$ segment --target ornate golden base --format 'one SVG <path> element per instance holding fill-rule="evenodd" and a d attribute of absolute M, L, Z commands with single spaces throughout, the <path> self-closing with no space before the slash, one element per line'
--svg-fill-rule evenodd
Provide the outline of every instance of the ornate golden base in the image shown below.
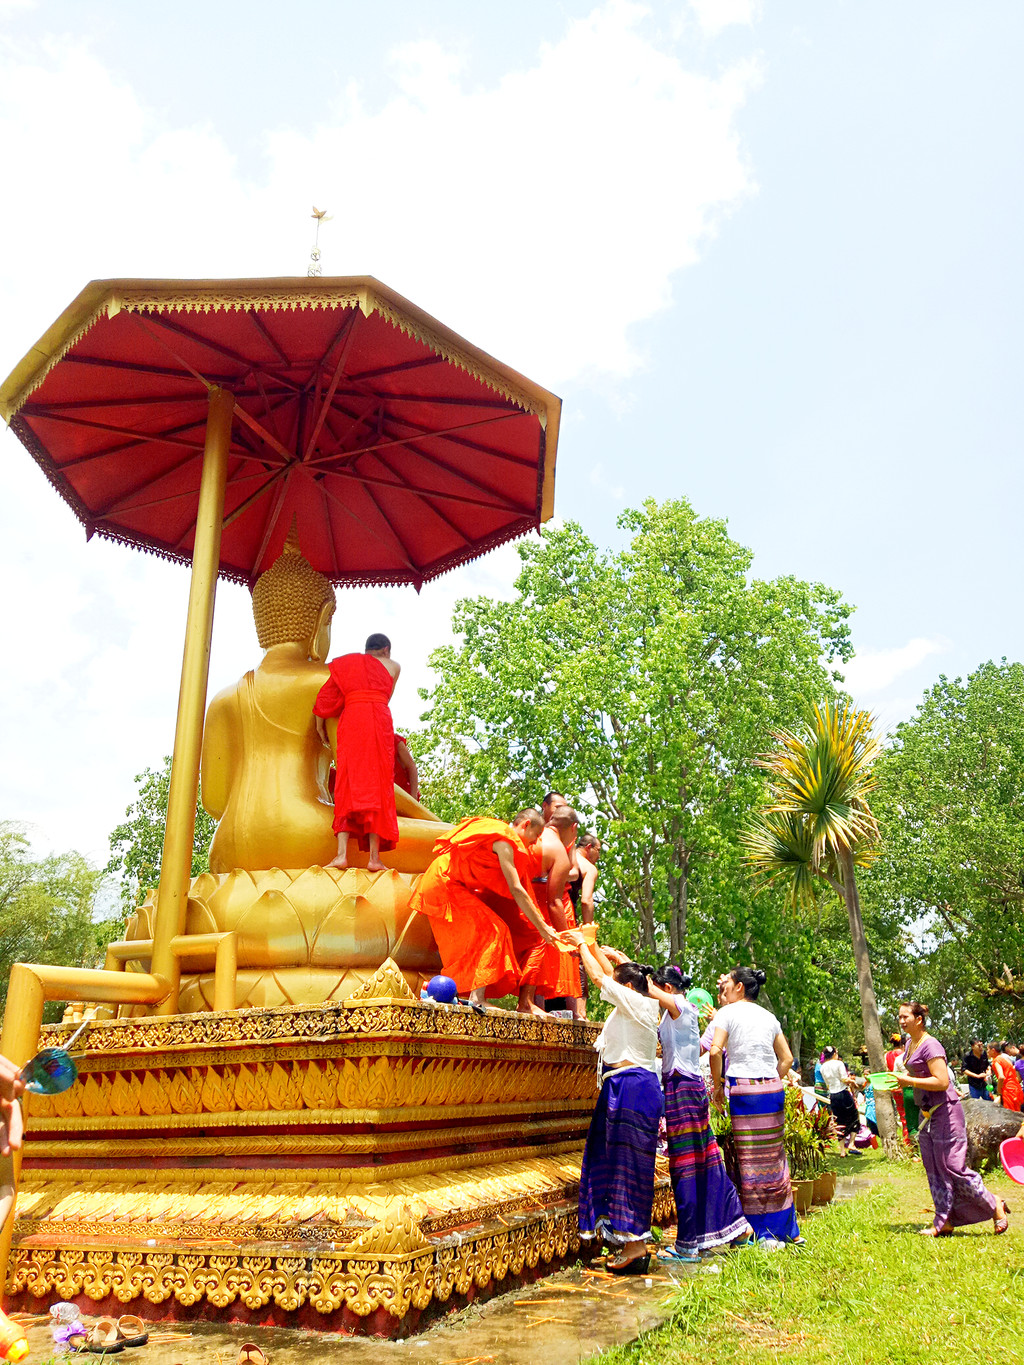
<path fill-rule="evenodd" d="M 580 1250 L 576 1213 L 580 1154 L 597 1092 L 593 1045 L 596 1026 L 419 1004 L 392 963 L 340 1005 L 99 1022 L 86 1035 L 80 1082 L 62 1097 L 32 1101 L 9 1287 L 15 1306 L 35 1308 L 64 1297 L 95 1313 L 127 1304 L 148 1317 L 220 1316 L 394 1335 L 405 1335 L 421 1317 L 444 1310 L 503 1282 L 544 1272 Z M 658 1215 L 671 1217 L 671 1195 L 661 1180 Z M 63 1039 L 66 1028 L 46 1029 L 49 1043 Z"/>

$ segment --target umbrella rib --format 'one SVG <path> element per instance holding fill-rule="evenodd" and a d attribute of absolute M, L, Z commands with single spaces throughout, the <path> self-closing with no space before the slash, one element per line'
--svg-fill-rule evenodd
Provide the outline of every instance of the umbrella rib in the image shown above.
<path fill-rule="evenodd" d="M 137 488 L 94 513 L 95 518 L 102 518 L 116 513 L 120 515 L 149 509 L 167 504 L 186 497 L 196 498 L 196 489 L 192 488 L 168 494 L 139 503 L 126 503 L 125 499 L 133 496 L 176 472 L 190 461 L 183 461 L 169 469 L 163 471 Z M 248 474 L 234 476 L 233 484 L 265 476 L 265 471 L 254 471 Z"/>
<path fill-rule="evenodd" d="M 478 442 L 453 434 L 450 438 L 450 444 L 469 449 L 493 458 L 527 467 L 532 470 L 536 468 L 536 463 L 533 459 L 488 447 Z M 413 428 L 421 437 L 428 438 L 435 433 L 431 428 L 395 413 L 390 413 L 388 419 L 394 424 Z M 520 410 L 506 412 L 506 415 L 511 417 L 532 415 Z"/>
<path fill-rule="evenodd" d="M 472 476 L 456 466 L 452 466 L 438 456 L 413 444 L 414 438 L 399 443 L 418 457 L 443 470 L 448 474 L 494 498 L 504 498 L 504 510 L 516 512 L 521 515 L 534 516 L 534 508 L 525 508 L 520 504 L 510 500 L 500 491 Z M 357 457 L 366 454 L 371 454 L 379 458 L 380 447 L 371 447 L 353 452 L 353 466 Z"/>
<path fill-rule="evenodd" d="M 308 463 L 314 450 L 329 409 L 343 374 L 344 368 L 356 331 L 356 322 L 360 314 L 354 313 L 352 322 L 345 339 L 327 391 L 320 401 L 318 413 L 302 457 L 304 463 Z"/>
<path fill-rule="evenodd" d="M 153 322 L 163 328 L 192 341 L 225 358 L 230 359 L 243 366 L 245 373 L 259 370 L 275 381 L 298 392 L 300 386 L 291 382 L 259 362 L 255 362 L 245 356 L 162 315 L 158 314 L 153 317 Z M 182 364 L 189 368 L 188 363 L 171 351 Z"/>
<path fill-rule="evenodd" d="M 240 406 L 235 406 L 235 415 L 252 430 L 272 449 L 282 456 L 288 464 L 295 463 L 295 455 L 279 440 L 274 436 L 253 416 Z"/>
<path fill-rule="evenodd" d="M 281 467 L 272 474 L 262 486 L 247 497 L 247 498 L 222 519 L 222 529 L 226 529 L 242 515 L 278 481 L 285 480 L 281 489 L 281 497 L 286 487 L 287 476 L 290 471 L 288 467 Z M 264 544 L 254 562 L 257 566 L 262 556 Z M 238 483 L 238 478 L 233 481 Z"/>
<path fill-rule="evenodd" d="M 429 356 L 415 359 L 389 366 L 380 367 L 349 376 L 350 380 L 355 383 L 410 370 L 444 363 L 444 357 L 435 354 Z"/>
<path fill-rule="evenodd" d="M 472 544 L 472 538 L 460 529 L 439 507 L 435 506 L 433 499 L 425 499 L 431 511 L 455 533 L 464 544 L 468 546 Z M 377 460 L 391 473 L 397 478 L 401 479 L 402 475 L 397 471 L 382 457 L 378 455 Z"/>
<path fill-rule="evenodd" d="M 330 472 L 335 477 L 409 493 L 431 499 L 440 499 L 484 508 L 505 513 L 518 512 L 522 515 L 529 515 L 514 506 L 436 489 L 425 488 L 409 483 L 402 483 L 360 473 L 358 471 L 341 468 Z"/>
<path fill-rule="evenodd" d="M 406 448 L 422 459 L 438 467 L 447 473 L 494 497 L 503 497 L 504 495 L 487 484 L 467 474 L 456 466 L 451 465 L 435 454 L 413 445 L 411 441 L 404 444 Z M 506 498 L 505 505 L 508 510 L 517 512 L 521 515 L 531 516 L 535 515 L 535 507 L 526 508 L 519 503 Z"/>
<path fill-rule="evenodd" d="M 50 412 L 54 413 L 94 408 L 111 408 L 149 406 L 164 404 L 180 405 L 184 401 L 189 401 L 182 395 L 163 394 L 146 396 L 134 395 L 129 398 L 94 398 L 42 403 L 26 402 L 19 411 L 24 416 L 46 417 Z M 262 386 L 252 389 L 237 389 L 233 391 L 235 398 L 266 396 L 267 391 Z M 271 391 L 273 396 L 289 398 L 293 396 L 290 390 Z"/>
<path fill-rule="evenodd" d="M 316 481 L 322 504 L 327 530 L 327 539 L 330 550 L 334 576 L 339 578 L 341 573 L 338 561 L 337 551 L 334 538 L 334 532 L 330 504 L 327 494 L 322 481 Z"/>
<path fill-rule="evenodd" d="M 340 497 L 327 487 L 325 482 L 320 481 L 319 485 L 325 497 L 333 503 L 389 550 L 392 548 L 384 538 L 371 526 L 348 506 Z M 314 478 L 304 466 L 303 470 L 310 478 Z M 419 572 L 413 564 L 408 565 L 415 572 Z"/>
<path fill-rule="evenodd" d="M 396 446 L 408 445 L 417 439 L 447 436 L 453 433 L 483 425 L 487 425 L 529 415 L 520 411 L 515 411 L 489 417 L 437 430 L 417 431 L 415 435 L 408 437 L 397 437 L 355 450 L 341 453 L 351 457 L 375 453 L 376 451 Z M 333 456 L 322 456 L 312 464 L 321 464 L 337 457 L 337 453 Z M 391 419 L 401 422 L 401 418 Z M 354 415 L 346 412 L 347 417 Z M 533 462 L 529 460 L 530 467 Z"/>
<path fill-rule="evenodd" d="M 111 358 L 91 357 L 72 353 L 64 357 L 63 363 L 73 363 L 105 368 L 111 368 L 139 374 L 152 375 L 184 382 L 190 382 L 194 375 L 167 367 L 151 365 L 133 361 L 122 361 Z M 237 376 L 215 376 L 212 381 L 219 385 L 228 385 L 236 381 Z M 127 403 L 131 400 L 120 400 Z"/>
<path fill-rule="evenodd" d="M 474 407 L 489 409 L 498 409 L 519 415 L 531 415 L 510 400 L 491 399 L 408 393 L 396 393 L 384 390 L 379 392 L 380 398 L 389 402 L 412 402 L 432 405 Z"/>
<path fill-rule="evenodd" d="M 364 486 L 364 491 L 401 551 L 407 565 L 418 574 L 422 574 L 422 567 L 412 558 L 412 553 L 395 526 L 391 522 L 385 513 L 373 492 L 368 486 Z"/>
<path fill-rule="evenodd" d="M 203 425 L 201 420 L 191 421 L 162 434 L 140 434 L 127 429 L 57 414 L 53 414 L 48 420 L 77 425 L 131 438 L 124 444 L 85 454 L 66 461 L 57 467 L 62 470 L 71 469 L 94 460 L 122 453 L 143 444 L 152 443 L 185 448 L 200 454 L 205 447 L 201 442 L 187 441 L 178 436 L 179 432 L 193 430 Z M 236 452 L 240 458 L 264 461 L 269 457 L 263 455 L 253 455 Z"/>
<path fill-rule="evenodd" d="M 248 316 L 284 364 L 291 364 L 290 359 L 278 343 L 255 309 L 248 309 Z"/>

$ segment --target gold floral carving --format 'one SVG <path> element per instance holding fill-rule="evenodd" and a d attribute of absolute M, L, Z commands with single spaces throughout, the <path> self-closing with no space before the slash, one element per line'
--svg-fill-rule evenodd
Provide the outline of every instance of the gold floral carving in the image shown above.
<path fill-rule="evenodd" d="M 515 1228 L 484 1232 L 474 1237 L 427 1239 L 406 1210 L 370 1229 L 348 1247 L 333 1252 L 323 1247 L 311 1257 L 239 1250 L 90 1249 L 16 1245 L 8 1289 L 12 1295 L 25 1292 L 39 1299 L 55 1294 L 67 1299 L 83 1294 L 97 1302 L 111 1296 L 126 1304 L 138 1298 L 156 1306 L 172 1297 L 186 1309 L 205 1301 L 222 1309 L 238 1298 L 253 1312 L 272 1302 L 284 1312 L 293 1313 L 308 1303 L 324 1316 L 345 1306 L 361 1317 L 383 1308 L 397 1320 L 413 1308 L 426 1308 L 433 1298 L 445 1303 L 453 1292 L 465 1296 L 469 1290 L 566 1256 L 580 1247 L 576 1213 L 570 1206 L 544 1213 Z"/>
<path fill-rule="evenodd" d="M 327 1062 L 279 1062 L 221 1067 L 194 1066 L 164 1070 L 91 1072 L 62 1096 L 33 1098 L 29 1120 L 30 1133 L 63 1132 L 74 1119 L 75 1132 L 112 1128 L 131 1132 L 161 1127 L 161 1119 L 174 1115 L 199 1121 L 197 1126 L 246 1126 L 280 1122 L 283 1115 L 300 1124 L 386 1121 L 378 1111 L 417 1110 L 417 1117 L 444 1116 L 448 1108 L 501 1107 L 511 1112 L 592 1106 L 596 1095 L 595 1072 L 587 1062 L 564 1065 L 542 1061 L 489 1061 L 457 1057 L 433 1058 L 366 1055 Z"/>
<path fill-rule="evenodd" d="M 97 1020 L 76 1046 L 86 1060 L 107 1056 L 250 1045 L 280 1046 L 328 1040 L 334 1042 L 369 1034 L 417 1039 L 434 1038 L 589 1050 L 590 1056 L 600 1026 L 588 1022 L 547 1021 L 498 1010 L 481 1015 L 464 1005 L 436 1006 L 421 1004 L 368 1004 L 361 1007 L 330 1001 L 320 1005 L 155 1017 Z M 63 1024 L 43 1027 L 40 1046 L 59 1046 L 68 1041 L 73 1027 Z"/>

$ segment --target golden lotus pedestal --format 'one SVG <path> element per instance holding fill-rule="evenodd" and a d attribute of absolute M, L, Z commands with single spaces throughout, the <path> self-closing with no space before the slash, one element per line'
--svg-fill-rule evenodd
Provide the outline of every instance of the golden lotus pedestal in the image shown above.
<path fill-rule="evenodd" d="M 346 1000 L 322 1005 L 99 1021 L 85 1035 L 79 1082 L 58 1098 L 32 1097 L 8 1292 L 9 1306 L 32 1311 L 66 1298 L 92 1313 L 133 1311 L 153 1319 L 207 1317 L 404 1337 L 426 1318 L 558 1267 L 580 1249 L 576 1212 L 581 1149 L 597 1093 L 593 1043 L 597 1026 L 419 1003 L 391 961 Z M 68 1026 L 45 1029 L 51 1046 L 67 1038 Z M 672 1201 L 662 1180 L 657 1201 L 667 1217 Z"/>

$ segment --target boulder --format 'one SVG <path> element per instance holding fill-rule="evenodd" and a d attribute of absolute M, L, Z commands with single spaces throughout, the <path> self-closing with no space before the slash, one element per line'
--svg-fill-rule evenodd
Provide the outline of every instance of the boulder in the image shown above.
<path fill-rule="evenodd" d="M 968 1167 L 979 1172 L 999 1164 L 999 1148 L 1001 1143 L 1021 1132 L 1024 1117 L 1021 1113 L 1004 1109 L 1001 1105 L 981 1100 L 968 1099 L 963 1101 L 968 1143 Z"/>

